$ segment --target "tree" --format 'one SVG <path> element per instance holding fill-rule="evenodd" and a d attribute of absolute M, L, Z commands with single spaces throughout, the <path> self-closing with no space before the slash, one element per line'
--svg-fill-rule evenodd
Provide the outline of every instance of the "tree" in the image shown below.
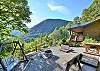
<path fill-rule="evenodd" d="M 31 15 L 31 11 L 30 13 L 29 8 L 27 0 L 0 0 L 0 40 L 2 40 L 6 37 L 4 36 L 11 36 L 11 31 L 14 30 L 18 30 L 23 32 L 27 32 L 27 26 L 24 24 L 30 22 L 31 20 L 29 16 Z"/>
<path fill-rule="evenodd" d="M 77 16 L 75 17 L 73 22 L 76 24 L 79 23 L 80 18 Z"/>
<path fill-rule="evenodd" d="M 83 8 L 82 16 L 80 17 L 76 16 L 73 20 L 73 21 L 69 23 L 71 24 L 66 25 L 69 27 L 77 23 L 78 22 L 82 23 L 81 22 L 83 23 L 84 22 L 92 21 L 90 20 L 97 19 L 100 15 L 100 0 L 94 0 L 93 2 L 88 8 L 84 9 Z"/>
<path fill-rule="evenodd" d="M 30 12 L 27 0 L 0 0 L 0 45 L 3 39 L 4 40 L 8 38 L 6 37 L 11 37 L 12 35 L 12 30 L 19 30 L 19 31 L 27 33 L 28 31 L 27 30 L 27 26 L 24 24 L 29 22 L 32 20 L 30 18 L 31 12 Z M 3 63 L 1 57 L 0 59 L 0 63 L 5 71 L 7 71 L 5 66 L 3 66 L 5 65 L 1 63 Z M 0 52 L 0 56 L 2 54 L 1 50 Z M 5 48 L 4 50 L 6 50 Z M 5 53 L 7 53 L 6 51 Z"/>
<path fill-rule="evenodd" d="M 69 33 L 67 27 L 61 27 L 57 30 L 56 28 L 50 35 L 50 36 L 53 40 L 53 44 L 55 45 L 59 43 L 61 41 L 59 40 L 65 39 L 66 41 L 69 37 Z"/>
<path fill-rule="evenodd" d="M 100 0 L 94 0 L 94 1 L 90 6 L 89 8 L 83 10 L 82 17 L 82 21 L 85 22 L 89 21 L 93 19 L 96 19 L 99 15 L 100 17 Z"/>

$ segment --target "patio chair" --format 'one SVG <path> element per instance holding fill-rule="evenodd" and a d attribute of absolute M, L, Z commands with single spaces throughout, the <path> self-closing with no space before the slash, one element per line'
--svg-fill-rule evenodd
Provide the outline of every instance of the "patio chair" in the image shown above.
<path fill-rule="evenodd" d="M 82 34 L 78 34 L 77 37 L 76 41 L 79 42 L 85 41 L 83 40 L 85 39 L 84 36 Z"/>
<path fill-rule="evenodd" d="M 75 51 L 72 49 L 67 45 L 61 45 L 61 48 L 59 50 L 67 53 Z"/>
<path fill-rule="evenodd" d="M 75 46 L 76 42 L 76 40 L 77 36 L 75 35 L 71 35 L 70 39 L 69 40 L 69 46 Z"/>
<path fill-rule="evenodd" d="M 83 34 L 80 33 L 76 35 L 71 35 L 69 42 L 69 46 L 75 46 L 79 43 L 83 42 L 85 38 L 83 35 Z"/>

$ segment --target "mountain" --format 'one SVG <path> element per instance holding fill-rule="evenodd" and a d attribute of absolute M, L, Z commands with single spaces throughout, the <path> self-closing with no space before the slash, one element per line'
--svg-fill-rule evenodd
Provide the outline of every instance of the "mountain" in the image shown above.
<path fill-rule="evenodd" d="M 63 26 L 65 26 L 71 21 L 68 21 L 60 19 L 47 19 L 43 21 L 29 29 L 29 33 L 28 34 L 23 36 L 22 39 L 25 39 L 23 40 L 28 41 L 33 38 L 38 37 L 41 33 L 44 34 L 49 34 L 54 31 L 55 28 L 59 28 Z"/>

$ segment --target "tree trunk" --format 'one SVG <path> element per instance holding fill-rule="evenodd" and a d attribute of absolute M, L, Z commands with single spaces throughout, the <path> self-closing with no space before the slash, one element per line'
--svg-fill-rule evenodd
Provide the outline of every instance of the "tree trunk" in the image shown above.
<path fill-rule="evenodd" d="M 20 49 L 23 55 L 23 56 L 28 63 L 28 59 L 24 52 L 24 48 L 23 50 L 24 46 L 24 44 L 22 44 L 22 47 L 19 43 L 20 47 Z"/>

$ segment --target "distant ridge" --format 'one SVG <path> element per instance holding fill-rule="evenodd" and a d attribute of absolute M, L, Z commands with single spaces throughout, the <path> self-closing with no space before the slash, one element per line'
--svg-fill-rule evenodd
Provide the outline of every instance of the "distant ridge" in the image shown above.
<path fill-rule="evenodd" d="M 55 28 L 59 28 L 63 26 L 65 26 L 70 22 L 72 21 L 68 21 L 60 19 L 47 19 L 43 21 L 29 29 L 29 33 L 28 34 L 23 36 L 22 39 L 24 39 L 26 42 L 33 38 L 38 37 L 41 33 L 44 34 L 49 34 L 54 31 Z"/>

